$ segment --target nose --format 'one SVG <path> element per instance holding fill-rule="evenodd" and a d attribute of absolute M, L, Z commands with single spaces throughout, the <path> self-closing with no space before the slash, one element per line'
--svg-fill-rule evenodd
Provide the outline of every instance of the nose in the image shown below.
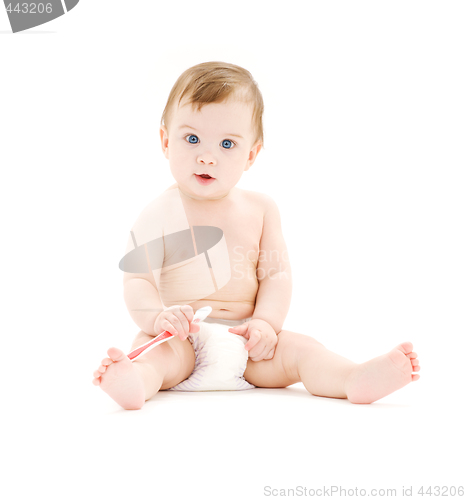
<path fill-rule="evenodd" d="M 207 165 L 216 165 L 216 161 L 212 154 L 208 152 L 202 152 L 197 158 L 197 162 L 198 164 Z"/>

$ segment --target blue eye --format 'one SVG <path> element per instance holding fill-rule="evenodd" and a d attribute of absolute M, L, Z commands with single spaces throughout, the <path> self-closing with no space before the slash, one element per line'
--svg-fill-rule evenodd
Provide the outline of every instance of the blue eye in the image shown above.
<path fill-rule="evenodd" d="M 189 135 L 185 138 L 187 139 L 189 143 L 194 144 L 198 143 L 199 142 L 199 138 L 195 135 Z"/>
<path fill-rule="evenodd" d="M 223 148 L 228 149 L 229 149 L 233 148 L 235 144 L 230 140 L 223 140 L 221 144 Z"/>

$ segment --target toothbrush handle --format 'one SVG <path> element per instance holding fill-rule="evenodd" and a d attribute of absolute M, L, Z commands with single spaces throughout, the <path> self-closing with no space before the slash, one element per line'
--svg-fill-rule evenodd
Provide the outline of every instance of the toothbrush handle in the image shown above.
<path fill-rule="evenodd" d="M 164 331 L 156 337 L 150 341 L 137 348 L 129 353 L 128 356 L 129 359 L 132 360 L 140 355 L 145 351 L 151 346 L 162 341 L 167 340 L 175 336 L 168 331 Z"/>
<path fill-rule="evenodd" d="M 135 349 L 128 354 L 128 359 L 133 360 L 140 356 L 143 352 L 154 348 L 159 344 L 174 337 L 174 335 L 166 330 L 153 339 L 144 344 Z M 197 311 L 192 322 L 193 323 L 197 324 L 202 321 L 200 317 L 196 315 Z"/>
<path fill-rule="evenodd" d="M 155 345 L 174 337 L 174 335 L 167 331 L 164 331 L 156 337 L 148 342 L 139 347 L 132 351 L 128 355 L 129 360 L 133 360 L 139 356 L 149 348 L 152 346 L 155 347 Z M 192 323 L 196 324 L 200 322 L 200 318 L 195 317 Z"/>

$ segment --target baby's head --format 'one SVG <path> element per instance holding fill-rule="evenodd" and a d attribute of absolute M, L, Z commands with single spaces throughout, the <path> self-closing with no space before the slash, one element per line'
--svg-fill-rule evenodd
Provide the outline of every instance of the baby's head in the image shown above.
<path fill-rule="evenodd" d="M 162 116 L 161 129 L 162 148 L 165 155 L 169 160 L 172 173 L 178 183 L 179 187 L 186 195 L 196 199 L 216 199 L 225 197 L 239 180 L 243 172 L 253 164 L 263 142 L 263 130 L 262 126 L 263 102 L 261 94 L 250 73 L 241 67 L 232 64 L 217 62 L 210 62 L 197 65 L 185 71 L 178 79 L 172 89 Z M 197 174 L 208 174 L 214 179 L 206 182 Z"/>
<path fill-rule="evenodd" d="M 257 85 L 252 76 L 248 71 L 236 65 L 220 62 L 205 62 L 192 67 L 183 72 L 172 88 L 162 115 L 161 124 L 169 128 L 170 118 L 176 108 L 186 104 L 191 104 L 198 111 L 207 104 L 224 102 L 230 99 L 252 104 L 252 122 L 255 133 L 255 141 L 263 142 L 263 131 L 262 118 L 264 107 L 262 96 Z"/>

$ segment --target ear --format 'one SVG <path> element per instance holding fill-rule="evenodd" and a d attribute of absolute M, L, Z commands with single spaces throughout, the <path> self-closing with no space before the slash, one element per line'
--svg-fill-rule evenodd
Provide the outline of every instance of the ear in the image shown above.
<path fill-rule="evenodd" d="M 244 170 L 247 171 L 253 164 L 258 154 L 262 148 L 262 144 L 259 140 L 253 146 L 250 151 L 246 166 Z"/>
<path fill-rule="evenodd" d="M 168 153 L 169 155 L 168 144 L 169 140 L 168 139 L 168 133 L 167 128 L 163 125 L 161 125 L 160 130 L 160 134 L 162 150 L 164 155 L 167 159 L 169 158 Z"/>

